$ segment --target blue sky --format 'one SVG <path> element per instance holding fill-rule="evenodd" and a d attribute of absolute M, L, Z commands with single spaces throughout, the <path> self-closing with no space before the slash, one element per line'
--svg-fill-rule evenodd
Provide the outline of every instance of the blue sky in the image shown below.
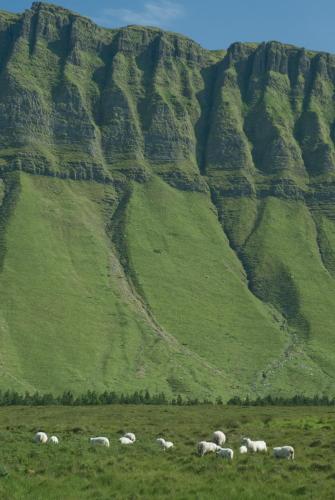
<path fill-rule="evenodd" d="M 90 17 L 100 24 L 109 27 L 117 27 L 129 24 L 140 24 L 161 26 L 162 28 L 182 33 L 190 37 L 205 47 L 212 49 L 227 48 L 233 41 L 252 41 L 277 40 L 317 50 L 322 50 L 335 53 L 335 0 L 329 0 L 80 0 L 58 0 L 53 2 Z M 32 0 L 0 0 L 0 9 L 18 12 L 30 7 Z"/>

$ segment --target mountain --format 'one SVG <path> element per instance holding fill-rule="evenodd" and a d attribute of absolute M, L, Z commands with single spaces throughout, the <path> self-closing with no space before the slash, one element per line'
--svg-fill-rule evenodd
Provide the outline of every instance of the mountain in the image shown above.
<path fill-rule="evenodd" d="M 335 100 L 335 56 L 273 42 L 257 44 L 234 43 L 225 51 L 207 51 L 186 37 L 155 28 L 132 26 L 119 29 L 102 29 L 87 19 L 55 5 L 36 2 L 22 14 L 0 13 L 0 387 L 22 391 L 111 390 L 127 392 L 138 390 L 207 397 L 243 395 L 335 393 Z"/>

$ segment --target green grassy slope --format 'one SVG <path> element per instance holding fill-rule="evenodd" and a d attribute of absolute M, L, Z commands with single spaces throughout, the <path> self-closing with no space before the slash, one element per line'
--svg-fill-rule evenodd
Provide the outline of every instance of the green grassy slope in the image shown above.
<path fill-rule="evenodd" d="M 241 385 L 256 381 L 259 373 L 266 364 L 278 356 L 286 341 L 286 336 L 265 306 L 248 289 L 244 273 L 240 263 L 231 249 L 219 223 L 208 194 L 179 192 L 157 178 L 143 186 L 137 185 L 128 210 L 127 239 L 129 256 L 132 269 L 146 300 L 160 324 L 193 350 L 218 366 L 226 368 Z M 250 362 L 251 356 L 255 356 L 254 361 Z"/>
<path fill-rule="evenodd" d="M 77 390 L 113 388 L 119 392 L 148 388 L 153 391 L 210 397 L 221 395 L 226 398 L 236 394 L 294 393 L 302 391 L 312 394 L 321 390 L 331 393 L 334 389 L 332 360 L 333 340 L 330 334 L 333 319 L 334 279 L 324 265 L 317 241 L 317 226 L 305 204 L 270 197 L 265 200 L 256 225 L 244 244 L 242 261 L 232 249 L 208 193 L 179 191 L 156 176 L 144 184 L 134 183 L 121 227 L 114 222 L 119 196 L 111 185 L 60 180 L 20 173 L 10 176 L 16 189 L 3 231 L 0 293 L 1 387 L 59 392 L 66 388 Z M 328 219 L 322 225 L 330 249 L 333 243 L 333 223 Z M 124 234 L 115 247 L 113 234 L 116 230 Z M 237 234 L 241 236 L 241 227 L 236 223 Z"/>
<path fill-rule="evenodd" d="M 139 329 L 118 294 L 117 286 L 110 278 L 110 251 L 102 223 L 98 203 L 104 192 L 103 186 L 73 184 L 21 175 L 21 194 L 7 230 L 6 239 L 7 250 L 1 280 L 2 355 L 3 363 L 3 375 L 14 373 L 22 383 L 22 387 L 32 387 L 46 389 L 52 385 L 59 390 L 70 382 L 75 388 L 84 384 L 102 386 L 103 381 L 117 376 L 113 359 L 127 356 L 122 344 L 127 343 L 127 336 L 132 335 L 134 350 L 127 353 L 131 359 L 141 336 Z M 120 339 L 120 322 L 122 318 L 128 325 Z M 8 348 L 13 356 L 7 357 Z"/>
<path fill-rule="evenodd" d="M 127 239 L 132 268 L 143 294 L 160 323 L 194 350 L 220 366 L 229 367 L 229 371 L 238 381 L 248 383 L 251 389 L 263 392 L 298 392 L 302 389 L 313 394 L 321 390 L 332 392 L 334 388 L 334 374 L 331 362 L 334 350 L 334 338 L 331 334 L 333 320 L 335 283 L 321 260 L 314 221 L 305 205 L 301 203 L 267 198 L 257 225 L 243 248 L 252 292 L 248 289 L 243 269 L 221 228 L 208 196 L 204 194 L 179 192 L 156 179 L 143 187 L 137 186 L 129 207 Z"/>
<path fill-rule="evenodd" d="M 254 292 L 266 302 L 272 302 L 285 316 L 290 326 L 294 343 L 286 357 L 284 371 L 293 370 L 295 375 L 290 382 L 291 388 L 308 386 L 310 391 L 317 391 L 323 388 L 327 391 L 332 391 L 334 386 L 334 377 L 331 361 L 335 346 L 332 330 L 335 301 L 335 281 L 323 264 L 317 242 L 317 236 L 315 224 L 310 212 L 304 203 L 278 199 L 270 197 L 265 200 L 260 222 L 243 248 L 252 269 L 252 279 Z M 269 371 L 269 383 L 278 389 L 280 385 L 277 373 Z M 302 377 L 298 376 L 300 370 Z"/>
<path fill-rule="evenodd" d="M 208 395 L 225 393 L 232 384 L 230 376 L 207 363 L 206 357 L 202 360 L 159 330 L 128 283 L 106 232 L 106 225 L 112 215 L 115 196 L 114 188 L 101 185 L 58 180 L 21 174 L 19 178 L 20 192 L 13 213 L 8 221 L 5 238 L 6 250 L 0 285 L 2 301 L 0 306 L 1 348 L 1 387 L 11 386 L 21 390 L 50 390 L 59 392 L 68 387 L 79 391 L 88 386 L 100 390 L 111 387 L 120 392 L 147 388 L 155 392 L 163 390 L 169 395 L 173 391 Z M 201 367 L 201 374 L 196 373 Z"/>

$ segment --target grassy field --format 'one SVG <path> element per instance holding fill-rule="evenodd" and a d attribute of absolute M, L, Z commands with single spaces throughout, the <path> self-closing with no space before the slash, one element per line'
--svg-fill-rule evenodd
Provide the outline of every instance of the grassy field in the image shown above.
<path fill-rule="evenodd" d="M 334 498 L 335 409 L 331 408 L 297 407 L 292 408 L 270 407 L 257 408 L 207 407 L 110 406 L 106 407 L 80 407 L 0 408 L 0 495 L 2 499 L 53 499 L 164 498 L 185 499 L 190 498 L 269 499 L 302 498 L 325 499 Z M 237 450 L 242 435 L 265 439 L 270 447 L 287 444 L 294 445 L 296 453 L 296 461 L 276 460 L 270 455 L 239 456 Z M 232 464 L 214 456 L 198 457 L 195 452 L 197 442 L 202 439 L 210 439 L 212 430 L 223 429 L 227 435 L 227 445 L 233 448 L 236 454 Z M 32 442 L 35 431 L 42 430 L 59 435 L 61 442 L 59 446 L 37 445 Z M 88 436 L 105 435 L 112 441 L 109 449 L 93 448 L 88 445 Z M 131 447 L 121 447 L 117 439 L 126 431 L 136 432 L 137 442 Z M 162 435 L 176 443 L 174 449 L 164 453 L 156 444 L 154 439 Z"/>

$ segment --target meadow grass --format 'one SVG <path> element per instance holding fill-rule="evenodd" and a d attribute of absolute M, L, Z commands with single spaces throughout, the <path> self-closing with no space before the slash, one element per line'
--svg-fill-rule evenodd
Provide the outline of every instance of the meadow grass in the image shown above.
<path fill-rule="evenodd" d="M 254 499 L 316 498 L 321 499 L 334 498 L 335 409 L 320 407 L 254 407 L 198 406 L 192 407 L 120 406 L 92 407 L 20 407 L 0 409 L 0 495 L 2 499 L 44 499 L 115 498 L 126 499 L 147 498 L 204 499 L 209 498 Z M 296 461 L 276 460 L 270 455 L 238 455 L 237 449 L 242 435 L 266 440 L 270 449 L 274 446 L 289 444 L 295 446 Z M 235 458 L 231 464 L 213 455 L 200 458 L 196 454 L 196 443 L 203 439 L 210 439 L 213 430 L 223 429 L 227 435 L 227 445 L 235 450 Z M 58 435 L 61 441 L 59 446 L 37 445 L 32 440 L 37 429 Z M 88 438 L 95 435 L 108 436 L 112 445 L 109 449 L 89 447 Z M 136 433 L 137 441 L 132 447 L 121 447 L 117 439 L 128 430 Z M 167 452 L 162 451 L 154 441 L 161 435 L 175 443 L 175 448 Z"/>

